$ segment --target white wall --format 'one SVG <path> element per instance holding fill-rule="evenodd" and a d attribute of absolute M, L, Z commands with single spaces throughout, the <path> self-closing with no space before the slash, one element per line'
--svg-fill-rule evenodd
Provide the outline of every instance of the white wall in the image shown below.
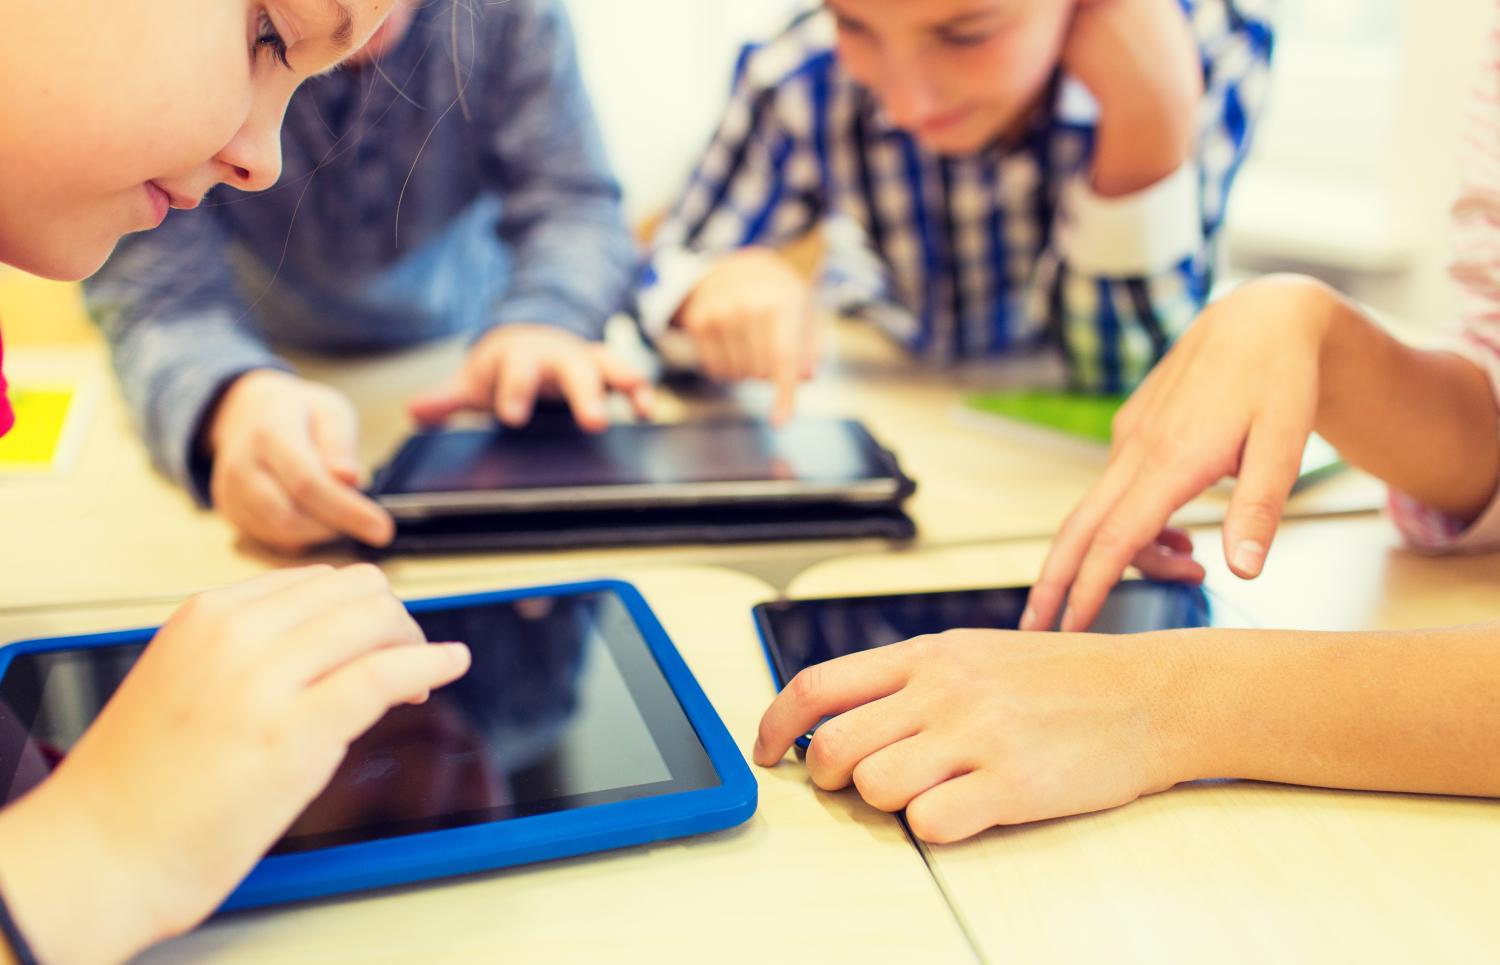
<path fill-rule="evenodd" d="M 1315 273 L 1378 308 L 1420 326 L 1442 326 L 1450 322 L 1454 301 L 1445 272 L 1450 253 L 1447 216 L 1457 188 L 1456 143 L 1460 117 L 1495 10 L 1490 0 L 1298 0 L 1286 0 L 1270 100 L 1254 153 L 1232 199 L 1228 236 L 1231 261 L 1242 270 L 1288 268 Z"/>
<path fill-rule="evenodd" d="M 747 40 L 769 36 L 803 3 L 798 0 L 566 0 L 577 33 L 583 65 L 613 159 L 626 186 L 629 210 L 633 218 L 647 217 L 673 201 L 710 136 L 728 96 L 737 53 Z"/>

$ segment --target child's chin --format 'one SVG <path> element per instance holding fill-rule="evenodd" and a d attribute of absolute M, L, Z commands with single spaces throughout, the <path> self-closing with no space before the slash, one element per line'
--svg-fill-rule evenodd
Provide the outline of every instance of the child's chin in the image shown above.
<path fill-rule="evenodd" d="M 918 139 L 925 149 L 942 156 L 959 156 L 975 154 L 987 146 L 991 139 L 980 135 L 968 129 L 962 131 L 944 132 L 940 134 L 919 134 Z"/>
<path fill-rule="evenodd" d="M 25 272 L 46 279 L 65 282 L 81 281 L 92 275 L 105 263 L 119 239 L 113 235 L 106 239 L 65 239 L 58 239 L 56 244 L 32 244 L 18 254 L 11 254 L 0 263 L 8 263 Z"/>

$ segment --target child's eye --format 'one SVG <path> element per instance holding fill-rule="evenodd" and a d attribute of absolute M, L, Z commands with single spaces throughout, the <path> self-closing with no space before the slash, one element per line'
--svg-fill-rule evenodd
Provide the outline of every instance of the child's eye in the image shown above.
<path fill-rule="evenodd" d="M 868 30 L 863 24 L 856 21 L 848 20 L 842 17 L 836 17 L 836 22 L 838 30 L 844 34 L 854 36 L 864 36 L 868 34 Z"/>
<path fill-rule="evenodd" d="M 290 69 L 287 44 L 265 9 L 259 11 L 257 31 L 254 46 L 254 53 L 258 55 L 264 52 L 268 52 L 284 67 Z"/>
<path fill-rule="evenodd" d="M 989 32 L 979 34 L 944 34 L 941 38 L 945 44 L 958 47 L 977 47 L 988 41 L 993 35 Z"/>

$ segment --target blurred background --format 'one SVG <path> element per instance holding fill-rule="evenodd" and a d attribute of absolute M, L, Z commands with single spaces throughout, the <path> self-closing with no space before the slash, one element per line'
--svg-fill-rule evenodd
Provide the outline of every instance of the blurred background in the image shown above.
<path fill-rule="evenodd" d="M 1271 99 L 1251 158 L 1234 192 L 1226 239 L 1227 281 L 1264 270 L 1289 269 L 1315 274 L 1392 317 L 1422 328 L 1447 326 L 1454 302 L 1444 274 L 1449 255 L 1447 217 L 1456 188 L 1455 146 L 1461 112 L 1497 8 L 1493 0 L 1281 0 Z M 574 16 L 583 63 L 634 220 L 645 221 L 670 204 L 708 138 L 727 96 L 735 57 L 743 43 L 771 33 L 807 0 L 564 0 Z M 42 285 L 11 272 L 0 279 L 0 314 L 12 343 L 77 336 L 82 325 L 72 287 Z"/>

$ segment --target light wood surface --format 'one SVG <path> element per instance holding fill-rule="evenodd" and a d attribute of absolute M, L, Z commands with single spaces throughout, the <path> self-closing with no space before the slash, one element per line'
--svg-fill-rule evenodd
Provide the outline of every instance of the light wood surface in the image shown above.
<path fill-rule="evenodd" d="M 88 317 L 80 285 L 46 280 L 0 264 L 0 324 L 6 346 L 72 344 L 93 342 L 99 337 Z"/>
<path fill-rule="evenodd" d="M 175 597 L 291 563 L 238 536 L 223 520 L 194 506 L 189 496 L 152 469 L 124 406 L 102 349 L 96 342 L 67 347 L 18 348 L 6 356 L 7 373 L 13 381 L 84 380 L 98 389 L 78 456 L 62 474 L 32 479 L 0 479 L 0 530 L 7 544 L 26 546 L 25 552 L 0 556 L 0 609 Z M 802 413 L 862 418 L 920 483 L 910 508 L 919 528 L 918 546 L 1033 538 L 1051 534 L 1096 477 L 1103 462 L 1095 455 L 977 426 L 958 414 L 960 397 L 972 388 L 1013 382 L 1024 372 L 1025 363 L 937 372 L 911 366 L 893 347 L 863 327 L 844 325 L 826 375 L 805 388 L 800 403 Z M 393 560 L 386 566 L 394 577 L 444 579 L 474 572 L 542 580 L 601 565 L 617 566 L 649 560 L 677 563 L 733 563 L 777 581 L 822 558 L 890 547 L 882 541 L 812 542 L 495 554 Z M 304 373 L 346 391 L 362 412 L 361 458 L 368 468 L 386 460 L 409 430 L 405 400 L 450 373 L 460 358 L 461 344 L 450 342 L 398 355 L 352 360 L 295 359 Z M 1368 511 L 1378 505 L 1382 492 L 1371 480 L 1353 473 L 1315 487 L 1292 500 L 1292 516 Z M 684 396 L 664 393 L 658 415 L 664 421 L 734 412 L 765 412 L 765 386 Z M 1221 520 L 1226 497 L 1212 493 L 1183 510 L 1183 522 Z M 317 558 L 339 561 L 353 557 L 333 552 Z"/>
<path fill-rule="evenodd" d="M 813 962 L 859 957 L 870 962 L 967 962 L 974 957 L 939 890 L 895 818 L 865 809 L 853 795 L 811 795 L 790 769 L 756 770 L 761 792 L 758 812 L 746 825 L 726 832 L 368 895 L 227 917 L 146 956 L 148 961 L 618 961 Z M 741 574 L 716 569 L 648 568 L 615 573 L 640 587 L 747 756 L 761 712 L 774 691 L 749 616 L 750 607 L 771 595 L 767 586 Z M 7 639 L 152 624 L 166 615 L 162 606 L 0 616 L 0 633 Z M 499 588 L 506 581 L 472 579 L 427 588 L 433 594 Z"/>
<path fill-rule="evenodd" d="M 992 961 L 1121 962 L 1383 962 L 1492 960 L 1500 941 L 1500 803 L 1486 800 L 1357 793 L 1235 782 L 1186 785 L 1113 811 L 987 833 L 967 843 L 925 849 L 935 874 L 983 955 Z M 1359 518 L 1288 524 L 1278 540 L 1265 578 L 1247 585 L 1226 572 L 1216 531 L 1196 533 L 1197 552 L 1210 568 L 1210 589 L 1260 626 L 1320 629 L 1389 629 L 1500 621 L 1500 556 L 1436 559 L 1409 554 L 1383 519 Z M 1029 583 L 1040 565 L 1046 544 L 1012 544 L 830 560 L 793 581 L 792 596 L 814 596 Z"/>

